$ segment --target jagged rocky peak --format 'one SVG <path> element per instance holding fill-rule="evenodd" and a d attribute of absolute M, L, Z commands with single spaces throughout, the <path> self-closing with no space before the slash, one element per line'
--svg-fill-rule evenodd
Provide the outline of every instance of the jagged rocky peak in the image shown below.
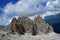
<path fill-rule="evenodd" d="M 7 28 L 9 32 L 10 29 L 10 31 L 15 29 L 15 24 L 19 23 L 18 22 L 18 20 L 14 17 L 10 23 L 10 24 L 7 25 L 6 30 Z"/>
<path fill-rule="evenodd" d="M 28 22 L 26 23 L 31 22 L 29 23 L 34 22 L 32 20 L 27 17 L 23 16 L 24 17 L 19 17 L 18 20 L 19 23 L 21 23 Z"/>
<path fill-rule="evenodd" d="M 34 22 L 37 24 L 37 28 L 38 32 L 46 33 L 53 32 L 53 30 L 52 26 L 51 26 L 43 20 L 40 16 L 39 14 L 36 18 L 35 16 Z"/>
<path fill-rule="evenodd" d="M 15 17 L 13 18 L 11 23 L 14 23 L 12 24 L 17 23 L 18 23 L 18 21 Z"/>
<path fill-rule="evenodd" d="M 18 20 L 14 17 L 11 22 L 10 25 L 10 32 L 13 33 L 16 31 L 16 25 L 18 22 Z"/>
<path fill-rule="evenodd" d="M 25 29 L 26 33 L 31 33 L 31 26 L 33 25 L 33 21 L 27 17 L 22 16 L 24 17 L 19 17 L 18 19 L 18 23 L 23 25 Z"/>
<path fill-rule="evenodd" d="M 14 17 L 12 20 L 10 25 L 11 25 L 10 29 L 10 33 L 15 34 L 15 33 L 19 33 L 19 34 L 23 35 L 25 31 L 22 24 L 18 24 L 18 20 Z"/>
<path fill-rule="evenodd" d="M 14 17 L 11 22 L 10 25 L 10 32 L 14 34 L 16 32 L 23 35 L 25 33 L 32 33 L 30 34 L 35 35 L 39 33 L 45 33 L 43 34 L 53 32 L 53 28 L 40 17 L 40 15 L 37 16 L 37 18 L 36 16 L 34 20 L 32 20 L 27 17 L 22 16 L 24 17 L 18 17 L 18 19 L 17 19 Z"/>
<path fill-rule="evenodd" d="M 37 15 L 37 17 L 35 17 L 34 22 L 39 23 L 39 24 L 43 21 L 44 23 L 44 20 L 42 19 L 43 18 L 39 16 L 41 15 Z"/>

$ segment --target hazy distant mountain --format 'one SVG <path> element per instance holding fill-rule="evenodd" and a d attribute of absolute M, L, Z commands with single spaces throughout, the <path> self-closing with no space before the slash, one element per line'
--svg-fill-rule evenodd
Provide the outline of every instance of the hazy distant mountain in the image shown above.
<path fill-rule="evenodd" d="M 0 26 L 0 31 L 5 29 L 5 26 L 1 25 Z"/>
<path fill-rule="evenodd" d="M 44 20 L 48 23 L 52 25 L 58 23 L 60 23 L 60 14 L 56 14 L 58 15 L 53 15 L 45 17 L 45 19 Z"/>
<path fill-rule="evenodd" d="M 60 23 L 57 23 L 52 25 L 54 29 L 54 30 L 56 33 L 60 33 Z"/>
<path fill-rule="evenodd" d="M 2 25 L 0 25 L 0 27 L 5 27 Z"/>
<path fill-rule="evenodd" d="M 60 33 L 60 14 L 56 14 L 58 15 L 53 15 L 45 17 L 45 19 L 44 19 L 47 23 L 51 24 L 53 28 L 56 33 Z"/>

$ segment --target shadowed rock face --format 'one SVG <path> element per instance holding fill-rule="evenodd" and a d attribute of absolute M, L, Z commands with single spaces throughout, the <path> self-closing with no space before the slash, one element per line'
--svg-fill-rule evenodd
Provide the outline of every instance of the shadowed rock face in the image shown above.
<path fill-rule="evenodd" d="M 30 19 L 27 17 L 19 17 L 18 19 L 18 23 L 23 25 L 25 29 L 26 33 L 31 33 L 31 26 L 32 26 L 34 22 Z"/>
<path fill-rule="evenodd" d="M 25 31 L 25 29 L 22 24 L 18 25 L 17 23 L 16 26 L 16 30 L 19 34 L 24 35 Z"/>
<path fill-rule="evenodd" d="M 42 33 L 46 34 L 47 33 L 53 32 L 53 28 L 47 23 L 38 15 L 39 16 L 35 17 L 34 21 L 30 19 L 27 17 L 19 17 L 18 20 L 15 18 L 12 19 L 11 25 L 10 29 L 12 34 L 13 33 L 14 34 L 16 32 L 22 35 L 25 33 L 32 33 L 32 35 L 36 35 L 36 34 L 41 32 Z"/>
<path fill-rule="evenodd" d="M 16 25 L 18 22 L 16 18 L 14 17 L 12 20 L 10 29 L 12 34 L 13 33 L 16 31 Z"/>
<path fill-rule="evenodd" d="M 11 28 L 10 26 L 11 33 L 15 34 L 15 32 L 17 32 L 22 35 L 25 33 L 25 30 L 22 24 L 18 24 L 18 20 L 15 18 L 13 18 L 11 24 Z"/>
<path fill-rule="evenodd" d="M 36 35 L 37 33 L 37 25 L 35 23 L 32 28 L 32 35 Z"/>

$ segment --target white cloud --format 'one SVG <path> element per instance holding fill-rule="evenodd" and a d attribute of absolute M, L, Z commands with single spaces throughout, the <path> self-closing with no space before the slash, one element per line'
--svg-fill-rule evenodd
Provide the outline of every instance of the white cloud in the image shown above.
<path fill-rule="evenodd" d="M 2 18 L 5 23 L 7 23 L 5 22 L 9 23 L 9 21 L 7 22 L 6 20 L 10 19 L 8 20 L 12 19 L 7 17 L 10 15 L 17 16 L 29 16 L 33 15 L 40 14 L 42 18 L 47 17 L 45 16 L 55 15 L 59 13 L 60 9 L 60 3 L 59 5 L 60 1 L 60 0 L 21 0 L 21 1 L 16 2 L 18 3 L 12 4 L 12 2 L 8 3 L 3 9 L 4 14 L 3 15 L 1 19 L 0 17 L 1 22 L 3 20 L 1 20 Z M 46 6 L 41 5 L 41 3 L 42 3 L 46 2 L 47 1 L 46 5 Z M 29 17 L 32 19 L 36 16 L 31 16 L 33 17 Z M 38 7 L 37 8 L 37 6 L 38 6 Z"/>
<path fill-rule="evenodd" d="M 9 23 L 10 19 L 9 17 L 8 19 L 4 17 L 0 17 L 0 25 L 7 25 Z"/>
<path fill-rule="evenodd" d="M 13 4 L 12 3 L 12 2 L 7 4 L 3 9 L 3 10 L 5 14 L 5 15 L 9 15 L 16 14 L 22 16 L 33 15 L 39 13 L 43 13 L 51 11 L 54 11 L 55 13 L 55 10 L 60 11 L 59 9 L 60 9 L 60 8 L 54 8 L 56 7 L 54 6 L 59 5 L 59 0 L 44 0 L 46 1 L 42 0 L 23 0 L 19 1 L 17 3 Z M 42 6 L 40 3 L 44 2 L 47 1 L 46 6 L 47 7 Z M 47 17 L 48 15 L 50 13 L 47 13 Z M 39 7 L 36 6 L 39 4 Z M 52 15 L 54 15 L 53 13 Z"/>
<path fill-rule="evenodd" d="M 60 0 L 49 0 L 48 2 L 47 0 L 46 7 L 47 11 L 43 14 L 41 16 L 44 20 L 44 17 L 52 15 L 55 15 L 60 13 Z"/>
<path fill-rule="evenodd" d="M 60 12 L 54 12 L 48 11 L 44 14 L 40 16 L 44 19 L 44 17 L 54 15 L 59 14 Z"/>
<path fill-rule="evenodd" d="M 14 13 L 19 14 L 21 15 L 19 16 L 24 15 L 31 15 L 32 13 L 37 14 L 35 13 L 40 12 L 41 9 L 36 7 L 39 3 L 39 2 L 43 2 L 40 0 L 23 0 L 19 1 L 16 3 L 15 4 L 9 3 L 5 6 L 3 11 L 6 12 L 4 13 L 9 15 Z M 42 7 L 42 6 L 41 5 L 41 7 Z"/>
<path fill-rule="evenodd" d="M 4 14 L 3 14 L 2 19 L 3 19 L 3 23 L 2 24 L 4 24 L 4 23 L 9 23 L 10 21 L 9 21 L 11 18 L 10 19 L 8 18 L 9 15 L 17 16 L 18 15 L 18 16 L 30 16 L 30 15 L 34 15 L 40 12 L 40 9 L 41 11 L 46 9 L 43 9 L 43 6 L 42 5 L 40 5 L 40 3 L 44 2 L 44 0 L 22 0 L 17 2 L 18 3 L 12 4 L 12 2 L 9 3 L 3 9 Z M 37 5 L 39 4 L 39 7 L 37 8 Z M 9 19 L 9 20 L 8 19 Z"/>

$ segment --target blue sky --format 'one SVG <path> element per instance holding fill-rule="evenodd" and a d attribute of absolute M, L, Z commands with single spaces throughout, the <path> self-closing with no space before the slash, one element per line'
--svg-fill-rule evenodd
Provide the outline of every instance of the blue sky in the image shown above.
<path fill-rule="evenodd" d="M 0 7 L 4 7 L 7 3 L 12 2 L 13 4 L 17 2 L 19 0 L 0 0 Z"/>
<path fill-rule="evenodd" d="M 56 15 L 56 14 L 60 13 L 60 3 L 59 5 L 60 1 L 58 0 L 0 0 L 0 24 L 3 25 L 1 24 L 6 25 L 9 23 L 10 23 L 10 22 L 14 16 L 15 17 L 18 18 L 20 16 L 27 16 L 31 18 L 32 20 L 36 15 L 40 14 L 40 15 L 44 20 L 44 17 L 52 15 Z M 55 10 L 56 10 L 56 11 L 55 12 Z"/>

